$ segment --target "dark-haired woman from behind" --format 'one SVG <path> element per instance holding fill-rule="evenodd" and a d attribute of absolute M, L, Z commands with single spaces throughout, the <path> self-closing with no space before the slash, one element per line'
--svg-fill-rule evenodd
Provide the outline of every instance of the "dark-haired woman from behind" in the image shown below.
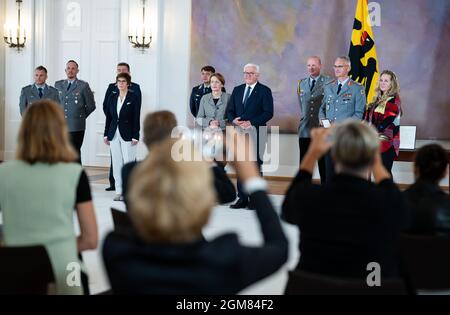
<path fill-rule="evenodd" d="M 439 183 L 448 173 L 448 154 L 442 147 L 437 144 L 430 144 L 419 149 L 416 156 L 414 166 L 414 171 L 416 178 L 416 182 L 408 189 L 404 193 L 407 205 L 411 213 L 411 225 L 408 231 L 409 234 L 426 235 L 450 235 L 450 197 L 443 191 L 439 188 Z"/>

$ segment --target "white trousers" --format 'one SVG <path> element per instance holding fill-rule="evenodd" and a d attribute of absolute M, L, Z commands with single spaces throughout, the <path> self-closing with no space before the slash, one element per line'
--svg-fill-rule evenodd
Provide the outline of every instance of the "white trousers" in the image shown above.
<path fill-rule="evenodd" d="M 113 175 L 115 182 L 116 194 L 122 194 L 123 189 L 122 186 L 122 180 L 121 173 L 123 165 L 136 159 L 136 151 L 137 145 L 132 146 L 132 141 L 124 141 L 120 135 L 119 129 L 117 130 L 113 139 L 110 143 L 110 147 L 111 151 L 113 168 Z"/>

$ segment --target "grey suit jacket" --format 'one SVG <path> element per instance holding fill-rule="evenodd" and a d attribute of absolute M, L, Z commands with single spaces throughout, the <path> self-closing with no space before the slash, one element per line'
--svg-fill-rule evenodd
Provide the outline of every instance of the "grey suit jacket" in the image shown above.
<path fill-rule="evenodd" d="M 330 76 L 320 75 L 316 80 L 316 82 L 312 91 L 311 90 L 310 77 L 306 78 L 299 81 L 298 86 L 297 92 L 301 111 L 301 117 L 298 132 L 300 138 L 310 138 L 310 133 L 311 129 L 319 126 L 319 120 L 318 118 L 320 106 L 321 106 L 324 93 L 324 86 L 333 80 Z"/>
<path fill-rule="evenodd" d="M 339 94 L 337 94 L 338 86 L 337 80 L 335 80 L 325 86 L 324 91 L 324 98 L 323 98 L 319 113 L 319 119 L 328 119 L 333 123 L 338 123 L 343 121 L 348 118 L 353 118 L 362 120 L 366 104 L 365 88 L 360 84 L 350 79 L 349 79 L 342 88 Z"/>
<path fill-rule="evenodd" d="M 225 115 L 228 101 L 231 95 L 227 93 L 223 93 L 215 106 L 213 99 L 212 92 L 203 96 L 200 101 L 199 109 L 196 120 L 197 124 L 203 128 L 207 128 L 212 120 L 219 120 L 221 130 L 226 128 L 226 119 Z"/>
<path fill-rule="evenodd" d="M 69 84 L 67 80 L 61 80 L 56 82 L 55 85 L 59 93 L 60 103 L 64 110 L 65 117 L 69 128 L 69 132 L 83 131 L 86 127 L 86 119 L 96 108 L 94 96 L 87 82 L 76 79 L 71 86 L 69 90 L 67 90 Z"/>
<path fill-rule="evenodd" d="M 35 85 L 36 84 L 32 84 L 22 88 L 20 96 L 19 105 L 20 109 L 20 113 L 22 116 L 27 107 L 32 105 L 32 103 L 38 101 L 42 99 L 49 99 L 54 101 L 58 103 L 60 102 L 58 93 L 57 89 L 53 87 L 46 84 L 43 90 L 43 95 L 41 99 L 39 96 L 39 92 Z"/>

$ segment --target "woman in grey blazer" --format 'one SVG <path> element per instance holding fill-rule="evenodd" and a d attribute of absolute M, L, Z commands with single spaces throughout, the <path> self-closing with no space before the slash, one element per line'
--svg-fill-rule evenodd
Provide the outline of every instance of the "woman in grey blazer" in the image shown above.
<path fill-rule="evenodd" d="M 216 73 L 210 76 L 210 84 L 212 92 L 203 96 L 200 102 L 199 111 L 196 119 L 196 123 L 204 129 L 208 128 L 216 129 L 220 128 L 220 129 L 224 130 L 226 126 L 226 121 L 225 117 L 226 109 L 230 94 L 223 92 L 222 89 L 225 84 L 225 79 L 220 73 Z"/>

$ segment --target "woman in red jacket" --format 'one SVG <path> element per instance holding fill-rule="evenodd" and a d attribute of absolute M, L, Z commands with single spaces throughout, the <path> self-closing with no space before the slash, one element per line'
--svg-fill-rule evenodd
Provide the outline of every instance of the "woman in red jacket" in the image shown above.
<path fill-rule="evenodd" d="M 399 94 L 400 87 L 395 73 L 389 70 L 384 70 L 381 74 L 375 96 L 372 103 L 369 104 L 365 114 L 364 119 L 374 126 L 378 131 L 381 144 L 382 161 L 385 168 L 392 174 L 391 172 L 394 160 L 398 157 L 399 153 L 400 139 L 400 117 L 402 114 L 401 102 Z"/>

